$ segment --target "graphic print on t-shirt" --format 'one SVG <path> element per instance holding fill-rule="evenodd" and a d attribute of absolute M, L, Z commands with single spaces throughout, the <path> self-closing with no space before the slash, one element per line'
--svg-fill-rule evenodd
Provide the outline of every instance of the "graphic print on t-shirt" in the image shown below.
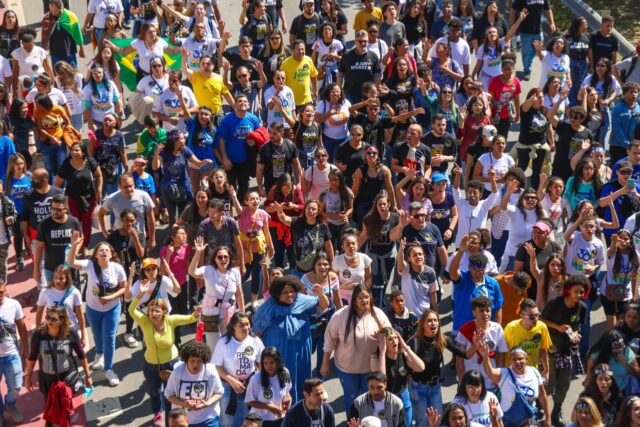
<path fill-rule="evenodd" d="M 180 380 L 178 395 L 181 400 L 194 404 L 205 400 L 208 395 L 208 382 L 205 380 L 194 381 L 190 381 Z"/>
<path fill-rule="evenodd" d="M 254 355 L 255 350 L 252 346 L 248 345 L 241 351 L 237 351 L 234 356 L 237 361 L 237 368 L 235 373 L 235 377 L 239 379 L 245 379 L 255 371 L 255 368 L 252 356 Z"/>

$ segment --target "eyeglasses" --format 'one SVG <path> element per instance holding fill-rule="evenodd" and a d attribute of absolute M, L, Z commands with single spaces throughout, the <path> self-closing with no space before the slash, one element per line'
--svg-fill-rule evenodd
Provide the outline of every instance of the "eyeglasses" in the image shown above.
<path fill-rule="evenodd" d="M 350 135 L 353 136 L 362 136 L 363 134 L 359 132 L 351 132 Z"/>
<path fill-rule="evenodd" d="M 526 201 L 538 201 L 538 198 L 535 196 L 525 196 L 523 199 Z"/>
<path fill-rule="evenodd" d="M 618 170 L 618 174 L 623 175 L 629 175 L 633 172 L 632 171 L 631 169 L 625 169 L 621 170 Z"/>
<path fill-rule="evenodd" d="M 324 154 L 318 154 L 314 156 L 316 159 L 328 158 L 328 155 Z"/>
<path fill-rule="evenodd" d="M 216 259 L 221 260 L 225 260 L 229 259 L 229 256 L 225 255 L 218 255 L 216 258 Z"/>
<path fill-rule="evenodd" d="M 536 320 L 540 318 L 541 314 L 539 313 L 534 313 L 536 314 L 524 315 L 523 315 L 524 317 L 529 319 L 530 320 Z"/>
<path fill-rule="evenodd" d="M 442 94 L 449 95 L 453 94 L 452 93 L 452 91 L 442 91 Z"/>
<path fill-rule="evenodd" d="M 58 322 L 60 319 L 58 317 L 54 317 L 46 315 L 45 318 L 47 322 Z"/>
<path fill-rule="evenodd" d="M 415 219 L 426 219 L 427 215 L 427 214 L 422 213 L 424 214 L 414 214 L 413 217 Z"/>
<path fill-rule="evenodd" d="M 67 209 L 65 208 L 56 208 L 52 207 L 51 210 L 55 212 L 63 212 Z"/>

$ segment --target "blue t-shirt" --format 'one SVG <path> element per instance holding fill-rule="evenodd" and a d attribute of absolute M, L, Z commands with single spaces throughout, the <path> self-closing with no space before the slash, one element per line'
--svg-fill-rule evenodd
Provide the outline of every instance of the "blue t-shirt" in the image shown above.
<path fill-rule="evenodd" d="M 11 183 L 11 190 L 9 194 L 10 199 L 14 202 L 18 215 L 22 215 L 23 209 L 23 201 L 25 196 L 30 193 L 32 188 L 31 181 L 31 172 L 27 172 L 21 179 L 12 178 Z"/>
<path fill-rule="evenodd" d="M 187 123 L 187 130 L 189 135 L 188 144 L 195 156 L 200 160 L 210 159 L 215 161 L 214 150 L 217 146 L 216 133 L 215 128 L 211 130 L 201 127 L 196 135 L 197 117 L 191 117 Z"/>
<path fill-rule="evenodd" d="M 132 171 L 132 177 L 134 178 L 135 188 L 146 192 L 150 195 L 154 195 L 156 192 L 155 183 L 153 177 L 148 173 L 146 178 L 141 178 L 136 171 Z"/>
<path fill-rule="evenodd" d="M 493 303 L 492 307 L 491 320 L 495 320 L 495 313 L 502 308 L 504 299 L 498 282 L 493 278 L 485 274 L 484 279 L 485 283 L 479 286 L 473 281 L 468 271 L 462 271 L 459 280 L 454 282 L 453 294 L 455 302 L 453 313 L 453 330 L 457 331 L 465 323 L 473 319 L 471 300 L 476 297 L 481 296 L 487 296 Z"/>
<path fill-rule="evenodd" d="M 632 164 L 633 169 L 632 174 L 630 178 L 632 178 L 636 180 L 636 188 L 639 193 L 640 191 L 640 163 L 637 164 L 633 165 Z M 622 158 L 615 163 L 612 167 L 612 177 L 616 177 L 617 175 L 616 176 L 617 169 L 620 163 L 624 161 L 629 161 L 628 155 L 627 157 Z"/>
<path fill-rule="evenodd" d="M 160 154 L 162 158 L 162 186 L 171 183 L 179 185 L 185 185 L 190 193 L 191 189 L 190 181 L 188 178 L 188 160 L 194 155 L 190 148 L 185 146 L 181 152 L 176 156 L 164 149 Z"/>
<path fill-rule="evenodd" d="M 244 118 L 239 118 L 233 111 L 224 117 L 220 123 L 218 130 L 218 138 L 224 139 L 226 154 L 230 161 L 235 164 L 239 164 L 246 163 L 248 159 L 246 143 L 246 137 L 248 134 L 261 126 L 260 120 L 254 115 L 247 112 Z"/>

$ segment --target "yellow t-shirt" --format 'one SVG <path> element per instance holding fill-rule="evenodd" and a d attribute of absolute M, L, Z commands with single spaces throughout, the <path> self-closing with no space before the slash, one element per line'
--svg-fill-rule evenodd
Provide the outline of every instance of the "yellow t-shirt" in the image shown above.
<path fill-rule="evenodd" d="M 384 16 L 380 7 L 374 7 L 372 14 L 363 9 L 357 13 L 354 22 L 354 30 L 356 31 L 363 30 L 367 31 L 367 27 L 366 22 L 373 19 L 377 19 L 380 24 L 384 22 Z"/>
<path fill-rule="evenodd" d="M 301 106 L 312 101 L 311 83 L 311 79 L 317 77 L 317 71 L 311 58 L 305 55 L 300 62 L 297 61 L 291 56 L 285 59 L 281 65 L 280 69 L 284 71 L 286 75 L 285 84 L 293 91 L 296 106 Z"/>
<path fill-rule="evenodd" d="M 538 321 L 535 327 L 528 331 L 522 327 L 519 320 L 514 320 L 507 325 L 504 329 L 504 335 L 508 348 L 510 349 L 516 346 L 520 346 L 529 354 L 528 365 L 538 368 L 540 357 L 540 350 L 548 350 L 551 346 L 551 340 L 548 328 L 543 322 Z M 507 354 L 507 366 L 509 366 L 509 354 Z"/>
<path fill-rule="evenodd" d="M 199 106 L 206 106 L 210 108 L 215 115 L 222 107 L 222 95 L 229 92 L 220 75 L 213 72 L 209 78 L 204 78 L 200 71 L 193 71 L 191 82 L 196 99 Z"/>

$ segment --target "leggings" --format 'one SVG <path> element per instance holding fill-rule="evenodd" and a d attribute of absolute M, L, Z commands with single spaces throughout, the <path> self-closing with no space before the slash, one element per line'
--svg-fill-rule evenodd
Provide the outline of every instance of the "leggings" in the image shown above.
<path fill-rule="evenodd" d="M 24 236 L 22 226 L 22 216 L 20 213 L 17 217 L 13 225 L 12 225 L 14 240 L 14 247 L 15 253 L 17 258 L 22 256 L 23 249 L 24 245 Z"/>

